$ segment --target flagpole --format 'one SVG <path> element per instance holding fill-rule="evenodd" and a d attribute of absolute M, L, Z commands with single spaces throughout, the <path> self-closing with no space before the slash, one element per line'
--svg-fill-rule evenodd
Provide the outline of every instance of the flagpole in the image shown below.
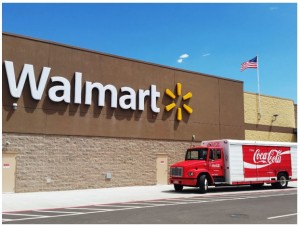
<path fill-rule="evenodd" d="M 257 73 L 258 89 L 258 120 L 262 119 L 261 118 L 261 110 L 260 95 L 260 85 L 259 70 L 258 55 L 257 56 Z"/>

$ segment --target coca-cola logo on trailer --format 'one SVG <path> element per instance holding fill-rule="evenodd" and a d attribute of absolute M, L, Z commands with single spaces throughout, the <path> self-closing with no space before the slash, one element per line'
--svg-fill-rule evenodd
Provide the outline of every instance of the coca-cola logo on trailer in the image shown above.
<path fill-rule="evenodd" d="M 255 146 L 251 146 L 245 145 L 244 144 L 243 149 L 244 168 L 253 169 L 259 169 L 275 164 L 280 164 L 289 160 L 290 158 L 290 148 L 288 147 L 273 147 Z"/>
<path fill-rule="evenodd" d="M 281 155 L 283 154 L 281 150 L 279 150 L 273 149 L 268 152 L 261 152 L 260 149 L 257 149 L 254 154 L 253 157 L 253 162 L 257 164 L 267 164 L 280 163 L 281 161 Z"/>

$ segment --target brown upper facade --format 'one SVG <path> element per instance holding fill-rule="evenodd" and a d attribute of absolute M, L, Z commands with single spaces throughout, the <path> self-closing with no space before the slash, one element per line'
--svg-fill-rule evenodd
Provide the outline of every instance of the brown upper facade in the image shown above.
<path fill-rule="evenodd" d="M 11 34 L 2 33 L 3 44 L 2 81 L 3 112 L 2 116 L 3 132 L 67 135 L 96 136 L 153 139 L 180 140 L 191 140 L 193 134 L 197 140 L 217 139 L 221 138 L 240 139 L 245 139 L 244 121 L 243 82 L 168 67 L 73 47 Z M 165 107 L 174 102 L 173 109 L 167 111 Z M 170 89 L 174 96 L 166 94 L 166 89 Z M 182 121 L 177 114 L 181 111 Z M 18 104 L 17 109 L 13 108 L 14 103 Z"/>

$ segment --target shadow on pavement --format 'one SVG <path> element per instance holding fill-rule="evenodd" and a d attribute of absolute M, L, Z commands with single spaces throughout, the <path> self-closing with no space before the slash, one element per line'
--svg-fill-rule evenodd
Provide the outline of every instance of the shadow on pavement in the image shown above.
<path fill-rule="evenodd" d="M 243 185 L 239 186 L 227 186 L 209 187 L 209 188 L 207 193 L 212 193 L 231 192 L 238 192 L 257 191 L 262 191 L 273 190 L 275 189 L 271 186 L 266 185 L 258 188 L 255 188 L 251 186 L 247 185 Z M 191 187 L 184 187 L 183 190 L 184 191 L 178 192 L 174 190 L 163 191 L 163 193 L 178 194 L 201 194 L 198 189 L 199 188 Z M 294 187 L 289 187 L 288 185 L 287 189 L 290 188 L 296 188 Z M 280 189 L 277 189 L 277 190 L 281 190 Z M 284 190 L 285 189 L 281 189 L 282 190 Z"/>

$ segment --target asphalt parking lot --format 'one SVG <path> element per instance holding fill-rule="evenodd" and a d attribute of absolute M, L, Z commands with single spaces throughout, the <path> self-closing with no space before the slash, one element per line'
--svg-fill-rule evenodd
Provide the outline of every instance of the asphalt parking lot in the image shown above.
<path fill-rule="evenodd" d="M 209 193 L 203 195 L 192 189 L 185 190 L 180 197 L 176 197 L 174 191 L 165 191 L 166 195 L 174 195 L 168 198 L 144 200 L 137 200 L 104 204 L 98 204 L 50 209 L 40 209 L 21 211 L 3 212 L 2 219 L 3 224 L 239 224 L 297 224 L 297 188 L 292 187 L 282 190 L 274 190 L 267 186 L 260 190 L 252 190 L 246 187 L 242 188 L 238 188 L 210 189 Z"/>

